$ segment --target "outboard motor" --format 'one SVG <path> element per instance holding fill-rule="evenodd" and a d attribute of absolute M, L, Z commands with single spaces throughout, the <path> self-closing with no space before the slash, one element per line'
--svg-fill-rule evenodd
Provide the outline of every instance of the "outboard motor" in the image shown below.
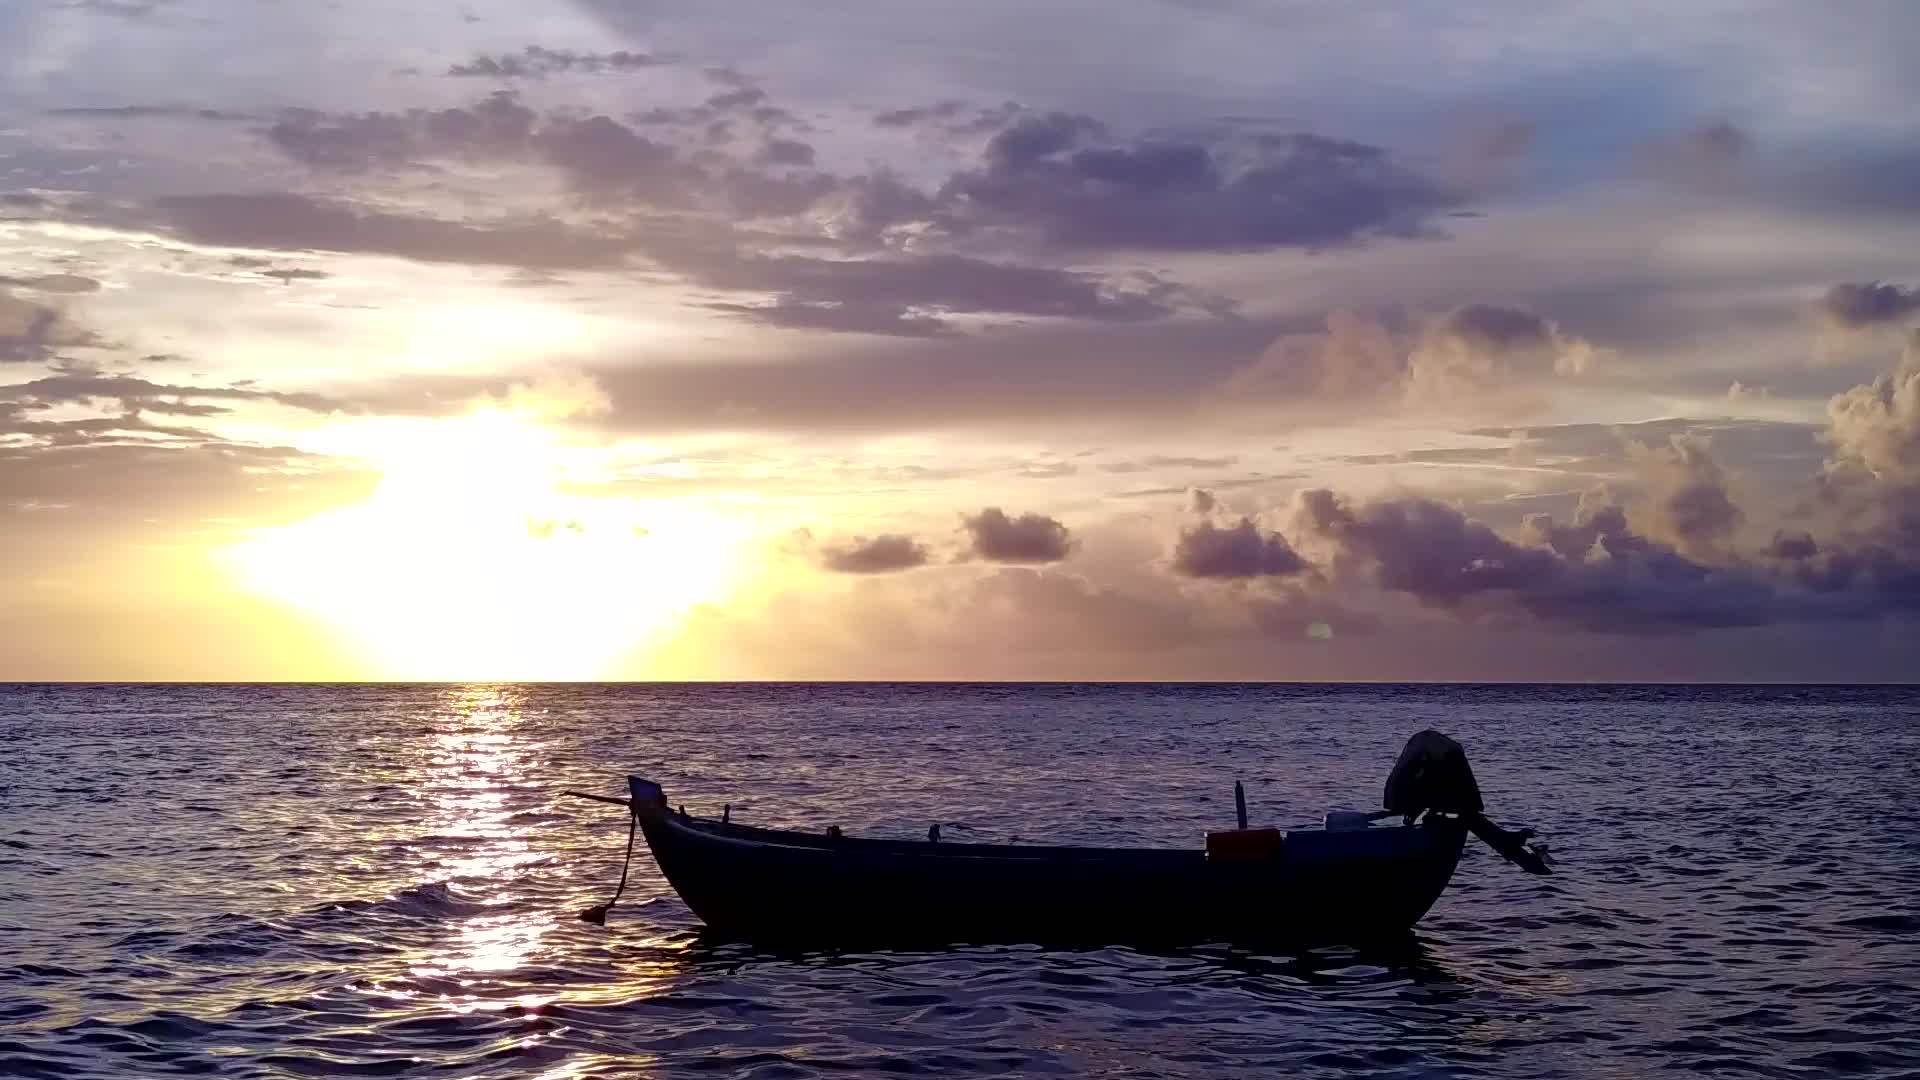
<path fill-rule="evenodd" d="M 1532 874 L 1550 874 L 1544 849 L 1529 845 L 1533 830 L 1503 830 L 1484 816 L 1484 802 L 1463 748 L 1451 738 L 1429 728 L 1414 735 L 1404 747 L 1386 783 L 1382 802 L 1388 813 L 1401 814 L 1409 825 L 1422 813 L 1458 816 L 1466 827 L 1504 857 Z"/>

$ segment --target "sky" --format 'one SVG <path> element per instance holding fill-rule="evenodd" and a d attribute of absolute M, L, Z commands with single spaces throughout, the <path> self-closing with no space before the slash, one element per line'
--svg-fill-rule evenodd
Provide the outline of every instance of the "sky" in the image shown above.
<path fill-rule="evenodd" d="M 0 6 L 0 679 L 1047 679 L 1911 681 L 1920 637 L 1920 8 L 1903 0 L 1692 2 L 1115 0 L 961 4 L 650 0 L 331 0 L 20 0 Z"/>

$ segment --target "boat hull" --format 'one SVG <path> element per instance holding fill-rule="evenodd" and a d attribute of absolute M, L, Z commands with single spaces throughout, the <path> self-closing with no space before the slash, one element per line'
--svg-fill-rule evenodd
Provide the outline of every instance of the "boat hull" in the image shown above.
<path fill-rule="evenodd" d="M 1301 830 L 1287 833 L 1277 855 L 1251 859 L 1212 859 L 1200 851 L 1105 848 L 1060 848 L 883 841 L 763 830 L 684 816 L 656 807 L 640 810 L 640 825 L 662 873 L 697 916 L 720 936 L 771 943 L 1193 943 L 1209 941 L 1320 942 L 1371 940 L 1406 933 L 1449 884 L 1466 832 L 1452 819 L 1347 831 Z"/>

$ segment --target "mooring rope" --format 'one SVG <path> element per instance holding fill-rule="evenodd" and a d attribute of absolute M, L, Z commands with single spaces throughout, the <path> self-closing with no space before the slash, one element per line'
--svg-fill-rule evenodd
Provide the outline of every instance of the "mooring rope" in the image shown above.
<path fill-rule="evenodd" d="M 580 919 L 604 927 L 609 912 L 622 895 L 628 879 L 638 825 L 638 812 L 632 801 L 568 790 L 562 794 L 620 805 L 629 811 L 629 832 L 620 880 L 612 897 L 604 904 L 592 906 L 580 912 Z"/>

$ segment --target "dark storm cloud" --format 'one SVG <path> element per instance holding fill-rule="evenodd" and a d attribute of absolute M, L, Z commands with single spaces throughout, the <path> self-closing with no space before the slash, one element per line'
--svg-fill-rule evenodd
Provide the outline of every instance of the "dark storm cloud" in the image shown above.
<path fill-rule="evenodd" d="M 1908 288 L 1893 283 L 1867 282 L 1863 283 L 1844 283 L 1833 286 L 1817 304 L 1818 311 L 1833 325 L 1847 329 L 1857 329 L 1899 323 L 1920 311 L 1920 287 Z"/>
<path fill-rule="evenodd" d="M 838 573 L 867 574 L 886 573 L 910 569 L 925 565 L 930 557 L 927 548 L 909 536 L 897 534 L 886 534 L 870 538 L 858 537 L 851 540 L 823 546 L 820 553 L 821 566 Z"/>
<path fill-rule="evenodd" d="M 336 115 L 292 110 L 266 132 L 269 140 L 290 157 L 316 169 L 351 175 L 455 159 L 551 166 L 595 210 L 651 215 L 645 224 L 575 232 L 553 222 L 476 225 L 426 219 L 290 195 L 204 196 L 166 200 L 160 207 L 176 233 L 195 241 L 292 249 L 363 250 L 443 261 L 500 261 L 546 269 L 611 265 L 623 245 L 698 286 L 761 297 L 726 297 L 708 309 L 767 326 L 925 338 L 953 330 L 947 317 L 970 314 L 1133 322 L 1163 319 L 1189 308 L 1226 316 L 1233 305 L 1143 273 L 1124 278 L 978 258 L 920 243 L 916 254 L 833 258 L 755 253 L 782 237 L 869 256 L 911 232 L 951 239 L 1006 232 L 1071 248 L 1245 249 L 1340 242 L 1406 224 L 1446 200 L 1373 148 L 1310 136 L 1258 137 L 1229 144 L 1117 139 L 1092 118 L 1066 114 L 1022 115 L 1002 125 L 983 149 L 983 163 L 926 192 L 885 171 L 846 178 L 814 170 L 812 146 L 789 138 L 763 137 L 746 158 L 654 140 L 609 116 L 542 115 L 504 90 L 461 108 Z M 702 109 L 753 116 L 770 107 L 762 90 L 744 82 L 715 95 Z M 739 224 L 769 222 L 769 238 L 755 241 Z"/>
<path fill-rule="evenodd" d="M 394 256 L 422 261 L 511 266 L 539 270 L 617 269 L 644 257 L 700 287 L 737 293 L 763 293 L 767 300 L 708 303 L 710 309 L 764 325 L 919 337 L 948 332 L 945 316 L 1020 316 L 1120 323 L 1151 322 L 1212 301 L 1147 275 L 1110 279 L 1082 272 L 948 255 L 834 259 L 798 255 L 758 256 L 742 252 L 732 230 L 689 222 L 673 228 L 589 229 L 540 218 L 474 223 L 387 211 L 289 193 L 236 193 L 170 197 L 154 201 L 142 211 L 100 213 L 98 223 L 151 228 L 195 244 L 292 252 L 323 251 Z M 39 357 L 58 313 L 17 328 L 16 350 L 23 359 Z M 280 280 L 311 279 L 320 270 L 264 270 Z"/>
<path fill-rule="evenodd" d="M 1623 505 L 1595 492 L 1584 498 L 1569 524 L 1540 513 L 1524 521 L 1528 544 L 1514 543 L 1451 507 L 1413 496 L 1356 504 L 1323 490 L 1303 494 L 1297 516 L 1305 533 L 1332 544 L 1337 564 L 1359 571 L 1380 587 L 1468 618 L 1527 618 L 1599 632 L 1641 634 L 1793 622 L 1885 617 L 1920 610 L 1920 361 L 1911 353 L 1897 371 L 1834 398 L 1825 439 L 1832 452 L 1818 478 L 1820 498 L 1797 513 L 1816 527 L 1777 530 L 1771 542 L 1745 556 L 1738 548 L 1738 528 L 1748 516 L 1731 492 L 1727 476 L 1698 437 L 1675 434 L 1665 448 L 1631 444 L 1629 457 L 1639 476 L 1637 497 Z M 1804 438 L 1792 425 L 1768 425 L 1747 433 L 1767 440 L 1783 432 Z"/>
<path fill-rule="evenodd" d="M 326 272 L 307 269 L 293 268 L 276 268 L 261 271 L 260 276 L 278 280 L 284 284 L 289 284 L 299 280 L 323 280 L 332 276 Z"/>
<path fill-rule="evenodd" d="M 1802 531 L 1777 533 L 1767 549 L 1767 554 L 1777 559 L 1796 561 L 1810 559 L 1819 553 L 1819 545 L 1809 533 Z"/>
<path fill-rule="evenodd" d="M 450 76 L 506 79 L 541 78 L 561 74 L 586 74 L 593 75 L 639 71 L 678 63 L 678 57 L 622 50 L 604 53 L 581 52 L 549 49 L 530 44 L 519 53 L 483 54 L 466 63 L 451 65 L 445 73 Z"/>
<path fill-rule="evenodd" d="M 723 196 L 726 203 L 739 218 L 788 218 L 805 213 L 838 188 L 838 180 L 820 173 L 803 171 L 764 172 L 744 167 L 731 167 L 712 177 L 712 189 Z"/>
<path fill-rule="evenodd" d="M 1407 361 L 1405 390 L 1410 395 L 1470 395 L 1512 389 L 1522 383 L 1562 375 L 1580 375 L 1590 364 L 1594 351 L 1590 343 L 1562 332 L 1553 322 L 1530 310 L 1500 305 L 1474 304 L 1455 308 L 1427 325 Z"/>
<path fill-rule="evenodd" d="M 1338 559 L 1361 569 L 1377 587 L 1411 596 L 1422 604 L 1470 618 L 1521 616 L 1599 633 L 1658 634 L 1758 625 L 1793 618 L 1838 618 L 1866 614 L 1855 605 L 1827 605 L 1786 595 L 1745 569 L 1705 566 L 1627 530 L 1619 514 L 1583 523 L 1592 529 L 1605 557 L 1590 561 L 1562 555 L 1558 549 L 1519 546 L 1454 508 L 1426 498 L 1401 497 L 1356 504 L 1323 489 L 1303 492 L 1297 508 L 1300 527 L 1333 546 Z M 1552 521 L 1536 521 L 1535 530 L 1551 534 Z M 1562 539 L 1560 550 L 1575 551 L 1580 544 Z"/>
<path fill-rule="evenodd" d="M 833 212 L 828 226 L 833 239 L 856 248 L 878 246 L 890 230 L 900 225 L 931 220 L 937 206 L 932 197 L 889 171 L 881 170 L 871 174 L 844 180 L 832 201 Z"/>
<path fill-rule="evenodd" d="M 179 403 L 192 399 L 268 401 L 308 411 L 333 412 L 348 408 L 343 401 L 312 393 L 283 393 L 242 386 L 208 387 L 156 383 L 132 376 L 83 373 L 62 373 L 16 384 L 0 385 L 0 403 L 12 403 L 36 408 L 65 403 L 115 402 L 128 412 L 146 410 L 179 412 Z"/>
<path fill-rule="evenodd" d="M 1091 117 L 1055 113 L 1020 117 L 988 141 L 982 166 L 953 175 L 938 191 L 940 224 L 958 233 L 997 228 L 1075 250 L 1138 249 L 1173 251 L 1247 251 L 1278 247 L 1323 247 L 1349 243 L 1375 233 L 1417 233 L 1430 216 L 1460 204 L 1461 197 L 1392 161 L 1381 148 L 1314 135 L 1258 136 L 1221 143 L 1149 137 L 1119 140 Z"/>
<path fill-rule="evenodd" d="M 233 402 L 261 401 L 326 413 L 341 405 L 318 394 L 274 392 L 247 386 L 208 387 L 159 383 L 127 376 L 69 372 L 0 387 L 0 434 L 9 437 L 0 448 L 0 513 L 30 505 L 58 507 L 61 513 L 122 518 L 147 524 L 175 516 L 197 522 L 212 516 L 268 509 L 276 513 L 339 494 L 339 483 L 358 491 L 366 478 L 339 463 L 288 448 L 237 442 L 200 428 L 156 421 L 153 417 L 209 418 L 225 414 Z M 117 415 L 72 417 L 70 406 L 117 410 Z"/>
<path fill-rule="evenodd" d="M 658 211 L 723 210 L 733 219 L 800 215 L 838 187 L 837 179 L 817 173 L 794 173 L 792 159 L 810 155 L 812 148 L 791 140 L 776 140 L 777 174 L 708 153 L 698 159 L 684 147 L 650 138 L 608 116 L 543 115 L 524 105 L 514 93 L 500 90 L 469 106 L 443 109 L 337 115 L 291 110 L 267 130 L 268 141 L 288 156 L 314 169 L 350 174 L 423 165 L 438 160 L 472 160 L 545 165 L 559 172 L 582 198 L 607 207 Z M 674 122 L 707 122 L 725 110 L 747 108 L 743 90 L 717 96 L 695 115 L 675 113 Z"/>
<path fill-rule="evenodd" d="M 323 251 L 394 256 L 426 262 L 493 264 L 551 270 L 611 268 L 625 263 L 631 244 L 623 239 L 540 219 L 474 224 L 371 209 L 349 203 L 286 193 L 235 193 L 166 197 L 149 204 L 146 217 L 122 215 L 127 224 L 145 224 L 194 244 L 286 251 Z"/>
<path fill-rule="evenodd" d="M 721 110 L 730 110 L 752 108 L 765 104 L 769 98 L 764 89 L 753 86 L 740 86 L 710 96 L 705 103 L 709 107 Z"/>
<path fill-rule="evenodd" d="M 811 167 L 815 162 L 815 152 L 813 146 L 797 140 L 777 138 L 768 141 L 763 145 L 757 156 L 757 160 L 763 164 Z"/>
<path fill-rule="evenodd" d="M 974 557 L 988 561 L 1006 563 L 1052 563 L 1068 558 L 1075 544 L 1067 527 L 1053 518 L 1037 513 L 1025 513 L 1013 518 L 997 507 L 990 507 L 963 519 L 963 527 L 969 538 L 969 553 Z"/>
<path fill-rule="evenodd" d="M 92 278 L 73 274 L 57 273 L 27 278 L 0 276 L 0 287 L 8 286 L 49 293 L 78 294 L 97 292 L 101 287 L 101 282 Z"/>
<path fill-rule="evenodd" d="M 1251 518 L 1243 517 L 1231 526 L 1220 526 L 1206 520 L 1182 530 L 1172 552 L 1172 568 L 1187 578 L 1240 579 L 1262 577 L 1289 577 L 1309 571 L 1310 567 L 1279 532 L 1263 532 Z M 1212 506 L 1212 496 L 1208 493 L 1204 503 L 1197 499 L 1194 506 Z"/>
<path fill-rule="evenodd" d="M 979 166 L 955 173 L 932 192 L 886 192 L 875 177 L 809 177 L 808 198 L 730 202 L 734 213 L 793 217 L 832 194 L 846 194 L 849 235 L 878 236 L 889 228 L 918 223 L 953 237 L 993 232 L 1073 250 L 1128 249 L 1232 251 L 1345 244 L 1375 233 L 1418 233 L 1428 217 L 1458 205 L 1461 197 L 1394 162 L 1378 147 L 1311 135 L 1219 136 L 1211 140 L 1116 136 L 1090 116 L 1053 113 L 1017 115 L 986 142 Z M 714 169 L 609 117 L 542 116 L 506 90 L 463 108 L 335 116 L 294 110 L 268 130 L 268 138 L 288 155 L 315 168 L 344 171 L 399 167 L 436 158 L 497 158 L 546 163 L 562 171 L 579 191 L 658 208 L 704 205 L 730 189 L 758 190 L 741 162 Z M 683 123 L 737 113 L 772 125 L 791 118 L 747 84 L 713 95 L 698 116 L 670 110 L 657 119 Z M 781 166 L 802 166 L 811 152 L 792 142 L 774 153 Z"/>
<path fill-rule="evenodd" d="M 1536 313 L 1523 309 L 1485 304 L 1475 304 L 1457 308 L 1442 317 L 1428 332 L 1435 336 L 1456 340 L 1475 348 L 1495 351 L 1534 348 L 1550 345 L 1558 333 L 1552 324 Z"/>

